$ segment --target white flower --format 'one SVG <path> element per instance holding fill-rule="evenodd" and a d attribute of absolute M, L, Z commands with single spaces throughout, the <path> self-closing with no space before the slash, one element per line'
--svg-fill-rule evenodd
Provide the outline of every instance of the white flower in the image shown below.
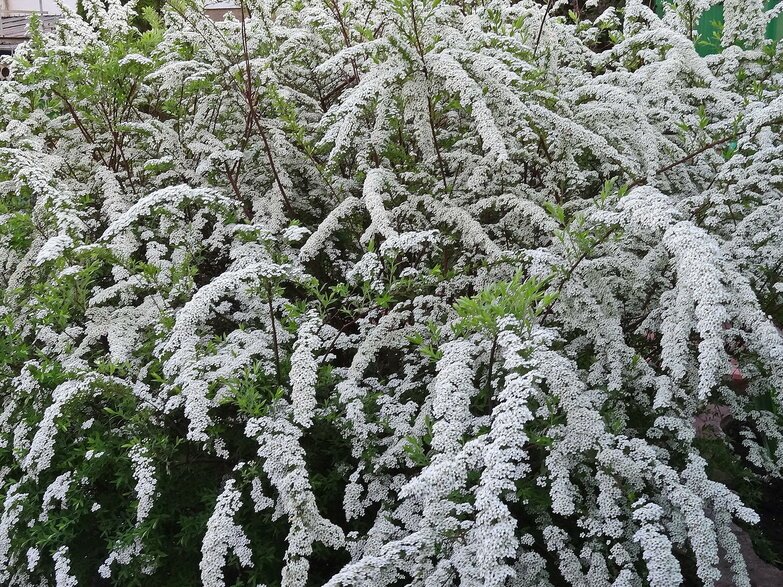
<path fill-rule="evenodd" d="M 292 390 L 291 395 L 293 418 L 295 422 L 306 428 L 311 425 L 316 405 L 316 393 L 315 386 L 317 381 L 318 363 L 314 355 L 321 343 L 317 333 L 321 324 L 318 314 L 310 310 L 304 318 L 298 330 L 298 336 L 291 357 L 291 365 L 290 378 Z"/>
<path fill-rule="evenodd" d="M 55 566 L 55 587 L 77 587 L 78 583 L 77 579 L 70 574 L 70 566 L 69 549 L 65 546 L 61 546 L 53 555 L 53 559 Z"/>
<path fill-rule="evenodd" d="M 157 482 L 154 464 L 147 448 L 137 444 L 130 449 L 129 454 L 133 468 L 133 476 L 136 481 L 135 490 L 138 502 L 136 518 L 136 524 L 139 525 L 147 519 L 153 506 L 155 498 L 157 494 Z"/>
<path fill-rule="evenodd" d="M 232 479 L 227 481 L 223 490 L 217 500 L 214 511 L 207 524 L 207 530 L 202 543 L 202 558 L 200 565 L 202 584 L 206 587 L 222 587 L 226 584 L 223 575 L 223 568 L 229 551 L 236 555 L 241 565 L 245 567 L 252 567 L 252 553 L 249 539 L 241 527 L 234 522 L 234 517 L 242 504 L 241 494 L 235 487 L 235 481 Z"/>
<path fill-rule="evenodd" d="M 65 250 L 73 244 L 73 240 L 67 235 L 56 235 L 58 236 L 51 237 L 44 245 L 38 253 L 35 263 L 36 265 L 40 265 L 47 261 L 57 259 L 62 253 Z"/>

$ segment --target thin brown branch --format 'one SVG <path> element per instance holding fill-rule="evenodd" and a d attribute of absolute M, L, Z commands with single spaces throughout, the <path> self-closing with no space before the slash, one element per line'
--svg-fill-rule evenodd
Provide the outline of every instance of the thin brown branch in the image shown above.
<path fill-rule="evenodd" d="M 535 43 L 534 48 L 533 55 L 535 56 L 537 53 L 546 19 L 547 19 L 552 8 L 555 0 L 549 0 L 543 17 L 540 24 Z"/>
<path fill-rule="evenodd" d="M 95 144 L 92 136 L 84 125 L 75 109 L 68 99 L 62 94 L 52 89 L 53 94 L 55 95 L 63 101 L 69 113 L 86 141 L 93 146 L 93 156 L 97 155 L 100 160 L 107 168 L 109 167 L 102 153 Z"/>
<path fill-rule="evenodd" d="M 620 228 L 620 225 L 614 224 L 606 232 L 593 246 L 589 251 L 584 251 L 572 264 L 567 270 L 565 275 L 554 292 L 559 296 L 563 288 L 573 275 L 576 270 L 587 257 L 589 253 L 602 244 L 615 232 Z M 542 326 L 548 317 L 552 314 L 554 306 L 556 302 L 552 302 L 541 315 L 540 322 Z"/>
<path fill-rule="evenodd" d="M 268 140 L 266 132 L 261 123 L 255 108 L 255 102 L 252 89 L 252 81 L 245 20 L 245 4 L 243 0 L 241 3 L 241 19 L 240 24 L 241 36 L 245 66 L 245 95 L 246 101 L 250 110 L 250 114 L 259 132 L 264 146 L 264 150 L 275 182 L 288 211 L 292 216 L 294 211 L 280 178 L 277 167 L 275 163 L 270 144 Z"/>
<path fill-rule="evenodd" d="M 421 38 L 415 11 L 415 3 L 411 2 L 410 6 L 410 10 L 413 27 L 414 39 L 414 45 L 422 63 L 422 71 L 427 83 L 427 92 L 428 120 L 436 156 L 441 173 L 441 177 L 445 191 L 448 192 L 448 185 L 446 167 L 439 147 L 434 116 L 434 107 L 429 86 L 429 72 L 426 64 L 425 53 Z"/>
<path fill-rule="evenodd" d="M 273 295 L 271 282 L 268 282 L 266 286 L 268 299 L 268 304 L 273 342 L 273 349 L 275 361 L 276 375 L 279 386 L 282 385 L 281 375 L 279 345 L 276 326 L 276 322 L 274 314 L 274 310 L 272 301 L 273 299 Z"/>
<path fill-rule="evenodd" d="M 693 159 L 699 155 L 705 152 L 734 140 L 738 140 L 741 135 L 737 133 L 731 133 L 731 134 L 711 142 L 673 162 L 656 170 L 653 174 L 653 176 L 668 172 L 676 167 Z M 769 126 L 777 124 L 783 124 L 783 117 L 772 120 L 761 126 L 753 132 L 750 136 L 752 139 L 765 126 Z M 629 189 L 643 184 L 648 179 L 640 176 L 634 179 L 628 185 Z"/>

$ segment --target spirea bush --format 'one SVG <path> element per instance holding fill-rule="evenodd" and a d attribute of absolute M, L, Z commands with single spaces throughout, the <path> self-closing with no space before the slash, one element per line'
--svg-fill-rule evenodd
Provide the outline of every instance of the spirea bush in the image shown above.
<path fill-rule="evenodd" d="M 602 11 L 570 12 L 565 1 L 499 0 L 247 0 L 243 13 L 212 22 L 199 4 L 171 1 L 160 15 L 117 1 L 83 0 L 83 16 L 70 11 L 46 32 L 33 18 L 30 41 L 17 51 L 12 82 L 0 83 L 0 584 L 9 586 L 144 585 L 189 586 L 636 586 L 714 585 L 725 568 L 737 586 L 751 585 L 735 530 L 759 521 L 746 499 L 717 478 L 708 457 L 718 449 L 733 469 L 763 480 L 783 475 L 783 93 L 783 46 L 764 39 L 764 28 L 782 7 L 766 11 L 761 0 L 726 0 L 719 52 L 702 59 L 691 25 L 715 0 L 674 0 L 660 18 L 640 0 Z M 696 421 L 718 409 L 733 419 L 733 433 L 697 434 Z"/>

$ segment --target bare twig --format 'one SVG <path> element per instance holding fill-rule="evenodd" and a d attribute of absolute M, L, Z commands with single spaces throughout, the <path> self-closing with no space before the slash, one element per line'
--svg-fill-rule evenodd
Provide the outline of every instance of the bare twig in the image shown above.
<path fill-rule="evenodd" d="M 558 297 L 567 282 L 568 282 L 576 270 L 587 257 L 589 253 L 593 251 L 598 246 L 603 243 L 620 228 L 620 225 L 614 224 L 606 232 L 594 245 L 589 251 L 584 251 L 572 264 L 567 270 L 565 275 L 554 292 L 558 295 Z M 551 303 L 541 315 L 540 322 L 542 326 L 548 317 L 552 314 L 555 302 Z"/>
<path fill-rule="evenodd" d="M 679 159 L 656 170 L 653 174 L 653 176 L 668 172 L 676 167 L 693 159 L 699 155 L 705 152 L 734 140 L 738 140 L 742 135 L 736 132 L 711 142 Z M 768 122 L 755 130 L 750 136 L 751 139 L 757 135 L 764 126 L 769 126 L 777 124 L 783 124 L 783 117 Z M 633 179 L 628 185 L 629 189 L 643 184 L 647 178 L 640 176 Z"/>
<path fill-rule="evenodd" d="M 535 56 L 537 53 L 546 19 L 547 19 L 552 8 L 555 0 L 549 0 L 543 17 L 541 21 L 535 43 L 533 54 Z"/>
<path fill-rule="evenodd" d="M 415 3 L 412 2 L 410 6 L 411 17 L 413 25 L 414 39 L 415 46 L 422 63 L 422 72 L 428 85 L 427 90 L 428 119 L 434 147 L 441 174 L 441 177 L 445 192 L 449 191 L 445 164 L 443 160 L 439 145 L 434 118 L 434 107 L 430 93 L 429 86 L 429 72 L 426 65 L 424 48 L 422 44 L 415 11 Z"/>

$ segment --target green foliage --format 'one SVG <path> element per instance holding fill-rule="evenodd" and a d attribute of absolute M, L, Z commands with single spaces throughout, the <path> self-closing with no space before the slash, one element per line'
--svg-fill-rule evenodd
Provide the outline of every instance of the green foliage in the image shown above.
<path fill-rule="evenodd" d="M 494 338 L 500 330 L 499 320 L 505 317 L 513 317 L 530 327 L 536 317 L 541 315 L 557 298 L 557 293 L 545 290 L 551 278 L 541 279 L 532 276 L 523 280 L 524 274 L 520 271 L 509 281 L 499 281 L 484 289 L 476 296 L 459 298 L 454 307 L 460 319 L 456 324 L 454 330 L 459 337 L 472 332 L 482 332 Z"/>

